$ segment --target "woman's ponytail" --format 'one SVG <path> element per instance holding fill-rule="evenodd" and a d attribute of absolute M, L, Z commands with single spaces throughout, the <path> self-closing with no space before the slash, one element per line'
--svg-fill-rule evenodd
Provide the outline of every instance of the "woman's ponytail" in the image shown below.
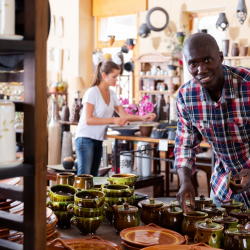
<path fill-rule="evenodd" d="M 95 87 L 93 86 L 99 85 L 100 82 L 102 78 L 101 65 L 102 67 L 102 61 L 100 61 L 97 66 L 92 82 L 90 86 L 91 87 Z"/>

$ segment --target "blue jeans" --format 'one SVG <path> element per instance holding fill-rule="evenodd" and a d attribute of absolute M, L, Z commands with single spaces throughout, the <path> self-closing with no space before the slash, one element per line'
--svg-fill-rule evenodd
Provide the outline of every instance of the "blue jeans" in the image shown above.
<path fill-rule="evenodd" d="M 84 137 L 78 137 L 75 141 L 76 152 L 77 156 L 77 174 L 90 174 L 94 176 L 98 176 L 98 172 L 102 155 L 102 141 Z"/>

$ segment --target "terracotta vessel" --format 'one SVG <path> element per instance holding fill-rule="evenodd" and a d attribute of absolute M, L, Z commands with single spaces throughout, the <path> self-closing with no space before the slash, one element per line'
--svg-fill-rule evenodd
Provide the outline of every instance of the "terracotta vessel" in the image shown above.
<path fill-rule="evenodd" d="M 216 216 L 222 216 L 222 214 L 226 212 L 226 209 L 224 208 L 218 208 L 216 204 L 212 204 L 211 207 L 206 207 L 201 210 L 203 212 L 207 213 L 209 218 L 212 218 Z"/>
<path fill-rule="evenodd" d="M 157 202 L 154 198 L 150 198 L 150 200 L 142 201 L 141 203 L 142 207 L 141 216 L 140 214 L 141 221 L 145 224 L 153 223 L 157 225 L 160 225 L 161 213 L 161 207 L 163 206 L 163 202 L 157 200 Z"/>
<path fill-rule="evenodd" d="M 71 226 L 70 219 L 71 221 L 71 219 L 74 215 L 74 213 L 73 212 L 63 211 L 53 211 L 56 216 L 58 220 L 57 222 L 57 226 L 64 228 L 70 228 Z"/>
<path fill-rule="evenodd" d="M 74 178 L 75 174 L 73 173 L 64 172 L 62 173 L 57 173 L 57 177 L 56 184 L 64 184 L 72 186 L 74 182 Z"/>
<path fill-rule="evenodd" d="M 243 225 L 239 225 L 235 228 L 232 228 L 225 230 L 225 237 L 224 246 L 225 250 L 249 250 L 250 248 L 250 231 L 249 229 L 245 229 Z"/>
<path fill-rule="evenodd" d="M 104 185 L 102 186 L 102 190 L 105 194 L 106 197 L 129 197 L 133 195 L 134 193 L 134 188 L 131 189 L 129 186 L 125 185 L 115 185 L 110 184 L 112 185 Z"/>
<path fill-rule="evenodd" d="M 223 248 L 224 242 L 224 234 L 223 232 L 224 228 L 222 225 L 211 222 L 213 221 L 209 218 L 208 218 L 204 221 L 200 221 L 196 223 L 196 232 L 194 240 L 195 243 L 199 243 L 202 242 L 207 243 L 210 245 L 209 246 L 217 248 Z"/>
<path fill-rule="evenodd" d="M 204 221 L 208 216 L 209 215 L 203 212 L 198 211 L 194 211 L 192 212 L 183 213 L 184 217 L 182 225 L 182 231 L 184 235 L 186 235 L 193 240 L 195 236 L 196 230 L 196 223 L 200 221 Z"/>
<path fill-rule="evenodd" d="M 230 215 L 238 219 L 239 220 L 239 224 L 244 225 L 249 221 L 250 221 L 250 209 L 246 209 L 244 205 L 239 209 L 231 210 Z"/>
<path fill-rule="evenodd" d="M 63 121 L 69 121 L 70 114 L 69 109 L 69 108 L 66 102 L 65 101 L 62 108 L 62 112 L 61 119 Z"/>
<path fill-rule="evenodd" d="M 76 205 L 80 207 L 91 208 L 98 208 L 102 206 L 105 200 L 105 195 L 103 192 L 95 190 L 86 190 L 78 192 L 77 192 L 74 197 L 75 206 Z"/>
<path fill-rule="evenodd" d="M 243 56 L 247 56 L 248 52 L 248 46 L 241 46 L 240 49 L 240 55 Z"/>
<path fill-rule="evenodd" d="M 235 209 L 240 209 L 240 208 L 243 204 L 243 203 L 233 200 L 235 199 L 230 199 L 230 200 L 225 202 L 221 202 L 221 207 L 225 208 L 227 213 L 230 214 L 231 211 Z"/>
<path fill-rule="evenodd" d="M 73 186 L 76 188 L 85 189 L 83 190 L 92 189 L 94 187 L 93 180 L 93 176 L 91 175 L 85 174 L 75 175 L 75 180 Z"/>
<path fill-rule="evenodd" d="M 194 210 L 200 211 L 206 207 L 211 206 L 213 202 L 214 201 L 210 198 L 203 196 L 205 195 L 200 195 L 199 197 L 195 197 L 195 205 L 196 209 Z"/>
<path fill-rule="evenodd" d="M 154 126 L 149 125 L 151 126 L 147 125 L 141 125 L 140 127 L 139 125 L 141 136 L 145 137 L 149 137 L 151 134 L 153 127 Z"/>
<path fill-rule="evenodd" d="M 135 183 L 139 176 L 140 175 L 132 174 L 128 173 L 130 174 L 115 174 L 107 178 L 107 181 L 111 182 L 110 183 L 110 184 L 127 185 L 130 187 L 134 187 Z"/>
<path fill-rule="evenodd" d="M 224 227 L 224 232 L 227 229 L 231 228 L 235 228 L 238 224 L 238 219 L 231 216 L 227 216 L 229 215 L 227 213 L 223 213 L 223 215 L 221 216 L 216 216 L 212 218 L 212 221 L 216 223 L 222 224 Z"/>
<path fill-rule="evenodd" d="M 165 228 L 173 230 L 177 232 L 182 233 L 182 226 L 183 216 L 183 212 L 181 208 L 174 205 L 169 205 L 171 206 L 165 206 L 161 207 L 161 216 L 160 225 Z"/>
<path fill-rule="evenodd" d="M 234 56 L 239 56 L 239 50 L 238 43 L 233 43 L 232 48 L 231 55 Z"/>
<path fill-rule="evenodd" d="M 71 224 L 77 227 L 82 234 L 91 234 L 95 233 L 97 229 L 101 226 L 103 219 L 103 215 L 95 217 L 87 218 L 75 216 L 74 215 L 71 219 Z"/>
<path fill-rule="evenodd" d="M 65 185 L 64 184 L 60 185 L 57 185 L 51 186 L 50 190 L 47 190 L 48 194 L 49 197 L 51 201 L 56 202 L 61 202 L 74 201 L 74 196 L 77 192 L 77 189 L 69 185 Z"/>
<path fill-rule="evenodd" d="M 115 205 L 113 205 L 114 219 L 114 226 L 117 232 L 119 232 L 126 228 L 130 227 L 134 227 L 139 226 L 139 222 L 140 222 L 138 214 L 138 208 L 134 207 L 136 206 L 131 206 L 127 203 L 123 203 L 125 204 L 119 206 Z"/>

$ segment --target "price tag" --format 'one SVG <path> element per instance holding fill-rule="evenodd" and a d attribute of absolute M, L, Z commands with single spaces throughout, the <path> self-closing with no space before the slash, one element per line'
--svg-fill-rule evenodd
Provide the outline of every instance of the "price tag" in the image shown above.
<path fill-rule="evenodd" d="M 166 139 L 164 140 L 159 140 L 159 151 L 168 151 L 168 140 Z"/>

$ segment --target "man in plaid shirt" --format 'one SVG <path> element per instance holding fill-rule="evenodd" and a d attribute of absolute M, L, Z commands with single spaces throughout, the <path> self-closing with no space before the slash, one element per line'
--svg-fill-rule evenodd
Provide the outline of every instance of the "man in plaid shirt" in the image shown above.
<path fill-rule="evenodd" d="M 195 162 L 202 136 L 204 136 L 212 148 L 217 158 L 211 180 L 211 196 L 216 204 L 220 204 L 220 201 L 226 201 L 233 198 L 244 203 L 246 207 L 250 207 L 250 154 L 249 150 L 250 144 L 250 69 L 241 67 L 230 67 L 222 64 L 223 60 L 223 55 L 218 46 L 215 40 L 211 35 L 202 33 L 195 33 L 186 40 L 183 50 L 188 69 L 194 78 L 182 86 L 178 94 L 177 101 L 178 121 L 175 145 L 175 168 L 178 172 L 181 188 L 176 196 L 185 212 L 187 211 L 186 200 L 188 196 L 193 206 L 195 193 L 191 181 L 191 175 L 195 170 Z M 230 171 L 232 171 L 232 180 L 237 181 L 238 184 L 231 183 L 227 192 L 227 182 Z"/>

